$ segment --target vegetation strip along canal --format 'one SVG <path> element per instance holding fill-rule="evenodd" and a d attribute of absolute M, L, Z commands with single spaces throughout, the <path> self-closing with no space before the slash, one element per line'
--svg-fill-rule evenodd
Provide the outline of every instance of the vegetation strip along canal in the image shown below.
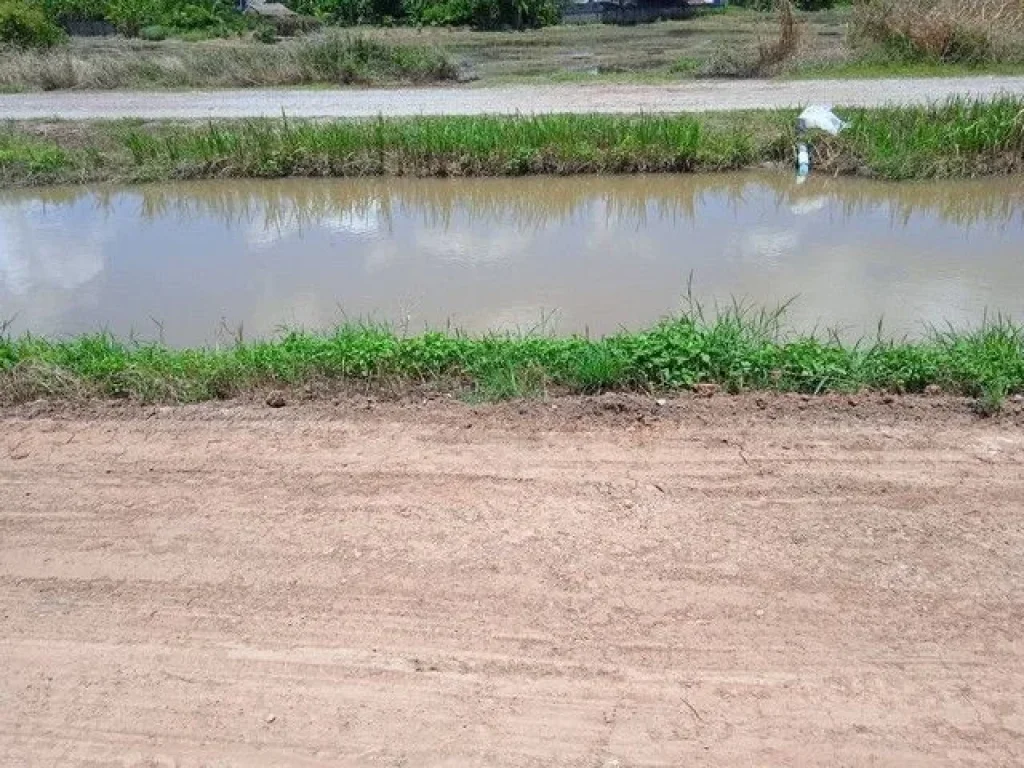
<path fill-rule="evenodd" d="M 119 122 L 97 123 L 10 123 L 0 131 L 0 185 L 119 181 L 147 181 L 190 178 L 393 175 L 444 176 L 717 171 L 793 161 L 795 110 L 741 113 L 709 113 L 697 115 L 588 115 L 423 117 L 329 122 L 304 121 L 285 118 L 200 124 Z M 936 106 L 841 110 L 851 126 L 837 137 L 812 136 L 812 159 L 817 172 L 899 179 L 975 176 L 1019 171 L 1024 160 L 1024 98 L 1009 96 L 989 102 L 954 100 Z"/>

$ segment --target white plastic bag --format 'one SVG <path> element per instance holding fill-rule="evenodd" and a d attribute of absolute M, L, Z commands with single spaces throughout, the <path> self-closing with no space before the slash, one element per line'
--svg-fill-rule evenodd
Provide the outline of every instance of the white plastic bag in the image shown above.
<path fill-rule="evenodd" d="M 848 125 L 831 111 L 830 107 L 822 105 L 810 105 L 799 116 L 797 122 L 798 131 L 803 132 L 813 129 L 818 129 L 835 136 Z"/>

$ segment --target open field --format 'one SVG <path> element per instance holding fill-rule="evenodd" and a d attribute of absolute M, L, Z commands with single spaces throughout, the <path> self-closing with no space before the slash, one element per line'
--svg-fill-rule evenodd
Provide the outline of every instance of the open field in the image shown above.
<path fill-rule="evenodd" d="M 0 412 L 0 649 L 6 665 L 0 684 L 0 761 L 6 765 L 252 766 L 405 765 L 579 766 L 788 765 L 1015 766 L 1024 761 L 1024 601 L 1024 523 L 1020 514 L 1024 444 L 1020 426 L 978 419 L 944 398 L 877 401 L 722 398 L 668 402 L 606 398 L 468 408 L 460 404 L 392 405 L 362 399 L 333 406 L 59 410 L 36 407 Z"/>
<path fill-rule="evenodd" d="M 467 71 L 483 83 L 609 80 L 678 80 L 701 76 L 730 76 L 729 66 L 739 52 L 753 53 L 759 45 L 778 36 L 778 22 L 773 15 L 735 8 L 726 13 L 711 13 L 688 19 L 624 26 L 599 24 L 555 26 L 518 32 L 475 32 L 471 30 L 441 28 L 373 30 L 369 32 L 374 38 L 392 42 L 426 44 L 444 49 Z M 801 14 L 802 40 L 800 56 L 787 65 L 793 72 L 808 64 L 826 68 L 854 58 L 847 41 L 848 10 Z"/>
<path fill-rule="evenodd" d="M 626 27 L 606 25 L 560 26 L 513 32 L 489 32 L 447 28 L 359 28 L 355 36 L 385 45 L 445 52 L 466 78 L 478 78 L 482 84 L 524 80 L 599 79 L 624 75 L 629 79 L 679 79 L 693 76 L 708 62 L 728 51 L 755 50 L 759 42 L 776 34 L 770 14 L 738 12 Z M 172 40 L 152 42 L 114 38 L 74 38 L 67 48 L 38 52 L 5 52 L 0 61 L 0 87 L 10 90 L 26 89 L 239 86 L 309 83 L 341 84 L 337 74 L 322 68 L 311 71 L 296 63 L 309 43 L 304 39 L 286 40 L 271 46 L 245 38 L 191 42 Z M 805 61 L 828 64 L 844 46 L 846 15 L 822 12 L 811 15 L 805 25 Z M 376 71 L 371 79 L 377 83 L 402 79 Z"/>
<path fill-rule="evenodd" d="M 474 80 L 481 86 L 524 83 L 580 82 L 666 83 L 703 78 L 750 76 L 749 63 L 757 58 L 758 48 L 778 38 L 778 23 L 772 14 L 732 9 L 689 19 L 628 26 L 601 25 L 563 25 L 519 31 L 474 31 L 466 28 L 364 27 L 265 44 L 247 37 L 191 42 L 180 40 L 149 41 L 119 38 L 73 38 L 68 46 L 45 51 L 4 51 L 0 59 L 0 89 L 9 91 L 77 89 L 147 89 L 404 83 Z M 1019 61 L 1014 55 L 983 63 L 904 60 L 855 41 L 850 34 L 850 9 L 798 14 L 799 46 L 790 58 L 757 74 L 794 78 L 868 78 L 910 76 L 957 76 L 1024 73 L 1024 44 Z M 344 56 L 330 66 L 310 62 L 310 49 L 323 48 L 323 39 L 358 39 L 395 53 L 373 61 L 354 61 Z"/>

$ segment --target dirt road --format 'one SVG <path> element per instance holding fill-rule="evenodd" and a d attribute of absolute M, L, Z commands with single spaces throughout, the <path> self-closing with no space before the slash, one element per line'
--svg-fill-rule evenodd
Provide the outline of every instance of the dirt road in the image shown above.
<path fill-rule="evenodd" d="M 478 88 L 350 89 L 345 90 L 257 89 L 181 92 L 59 92 L 0 95 L 0 118 L 17 120 L 58 117 L 64 119 L 109 119 L 135 117 L 149 119 L 193 119 L 280 116 L 282 112 L 295 117 L 351 117 L 460 114 L 685 112 L 790 107 L 813 103 L 864 106 L 927 103 L 963 94 L 986 99 L 1003 93 L 1024 94 L 1024 77 L 983 77 L 874 80 L 768 81 L 704 81 L 667 85 L 539 85 Z"/>
<path fill-rule="evenodd" d="M 609 399 L 475 408 L 458 404 L 265 407 L 245 406 L 62 413 L 13 411 L 0 415 L 0 659 L 0 764 L 7 766 L 553 766 L 1018 766 L 1024 763 L 1024 420 L 987 422 L 936 399 L 905 403 L 732 399 L 670 403 Z"/>

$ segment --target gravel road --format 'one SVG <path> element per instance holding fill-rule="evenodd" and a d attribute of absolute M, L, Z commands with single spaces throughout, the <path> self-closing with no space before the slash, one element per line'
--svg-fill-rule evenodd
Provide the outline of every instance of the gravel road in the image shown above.
<path fill-rule="evenodd" d="M 1019 766 L 1024 764 L 1024 435 L 1019 408 L 997 420 L 980 420 L 962 404 L 929 397 L 888 404 L 878 398 L 685 399 L 659 407 L 647 398 L 602 398 L 475 407 L 446 402 L 391 404 L 344 400 L 339 406 L 133 408 L 98 406 L 85 413 L 24 409 L 0 414 L 0 766 L 37 766 L 580 766 Z"/>
<path fill-rule="evenodd" d="M 587 113 L 676 112 L 791 107 L 812 103 L 858 106 L 924 103 L 962 94 L 986 99 L 1004 93 L 1024 94 L 1024 76 L 918 79 L 801 81 L 704 81 L 673 85 L 540 85 L 493 88 L 454 87 L 404 89 L 332 90 L 260 89 L 178 92 L 59 92 L 0 95 L 0 119 L 102 119 L 109 118 L 182 119 L 233 118 L 288 115 L 299 117 L 342 117 L 506 113 Z"/>

